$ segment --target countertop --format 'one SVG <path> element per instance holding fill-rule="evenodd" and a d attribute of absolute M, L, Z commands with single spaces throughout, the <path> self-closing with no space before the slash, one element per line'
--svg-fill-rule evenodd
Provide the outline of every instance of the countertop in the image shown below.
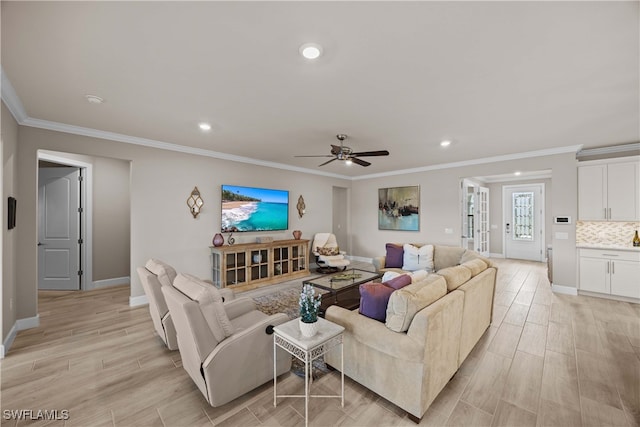
<path fill-rule="evenodd" d="M 607 244 L 603 243 L 580 243 L 576 244 L 576 248 L 599 249 L 606 249 L 626 251 L 635 252 L 640 252 L 640 247 L 634 247 L 631 245 Z"/>

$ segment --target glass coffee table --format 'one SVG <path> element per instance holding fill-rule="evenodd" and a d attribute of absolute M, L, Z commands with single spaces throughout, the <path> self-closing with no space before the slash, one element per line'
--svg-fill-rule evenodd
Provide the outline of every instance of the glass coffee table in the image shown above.
<path fill-rule="evenodd" d="M 360 298 L 359 285 L 365 283 L 381 278 L 382 274 L 369 271 L 351 268 L 341 272 L 321 276 L 317 276 L 304 281 L 303 284 L 309 284 L 318 289 L 326 291 L 322 295 L 322 299 L 320 311 L 320 315 L 324 317 L 324 313 L 329 306 L 336 305 L 351 310 L 359 307 Z"/>

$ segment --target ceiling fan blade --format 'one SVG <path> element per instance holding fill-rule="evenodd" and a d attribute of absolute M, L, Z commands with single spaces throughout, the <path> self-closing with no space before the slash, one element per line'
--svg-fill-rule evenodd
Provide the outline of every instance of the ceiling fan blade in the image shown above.
<path fill-rule="evenodd" d="M 298 156 L 293 156 L 296 157 L 335 157 L 332 155 L 296 155 Z"/>
<path fill-rule="evenodd" d="M 338 159 L 334 158 L 330 160 L 319 165 L 320 166 L 318 167 L 323 166 L 336 160 Z"/>
<path fill-rule="evenodd" d="M 351 161 L 362 166 L 366 167 L 370 165 L 372 164 L 368 162 L 357 158 L 355 157 L 350 157 Z"/>
<path fill-rule="evenodd" d="M 361 157 L 366 156 L 385 156 L 389 155 L 389 151 L 385 150 L 382 150 L 378 151 L 372 151 L 362 152 L 352 153 L 353 156 L 357 156 Z"/>

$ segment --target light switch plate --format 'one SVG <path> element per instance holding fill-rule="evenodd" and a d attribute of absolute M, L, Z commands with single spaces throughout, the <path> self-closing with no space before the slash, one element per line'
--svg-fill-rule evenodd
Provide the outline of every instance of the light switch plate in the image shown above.
<path fill-rule="evenodd" d="M 445 228 L 445 234 L 453 234 L 453 229 L 451 228 Z"/>

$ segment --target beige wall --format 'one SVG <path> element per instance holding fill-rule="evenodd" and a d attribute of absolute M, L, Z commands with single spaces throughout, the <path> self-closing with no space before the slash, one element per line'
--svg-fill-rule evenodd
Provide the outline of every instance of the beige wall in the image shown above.
<path fill-rule="evenodd" d="M 459 246 L 461 241 L 461 230 L 459 193 L 460 179 L 472 176 L 486 176 L 510 173 L 516 170 L 531 171 L 552 169 L 552 183 L 549 202 L 550 208 L 549 216 L 568 215 L 576 218 L 577 208 L 577 178 L 575 154 L 569 153 L 556 155 L 429 171 L 352 181 L 351 206 L 353 253 L 360 256 L 371 257 L 383 254 L 385 242 L 431 242 L 441 244 Z M 377 188 L 403 186 L 420 185 L 420 232 L 410 232 L 377 230 Z M 554 283 L 563 286 L 576 287 L 576 272 L 575 225 L 567 226 L 552 226 L 549 231 L 554 249 Z M 556 240 L 553 234 L 556 231 L 569 232 L 569 240 Z M 452 234 L 445 234 L 445 227 L 453 230 Z"/>
<path fill-rule="evenodd" d="M 130 162 L 126 161 L 102 157 L 94 157 L 93 180 L 93 281 L 130 276 Z"/>
<path fill-rule="evenodd" d="M 545 243 L 543 249 L 546 255 L 546 247 L 552 243 L 552 232 L 553 216 L 551 212 L 552 205 L 551 201 L 552 189 L 552 179 L 538 179 L 536 180 L 525 180 L 504 182 L 484 184 L 485 187 L 489 188 L 490 194 L 490 224 L 497 224 L 497 229 L 490 229 L 490 252 L 493 254 L 499 254 L 504 255 L 503 242 L 503 215 L 504 215 L 502 202 L 503 196 L 503 186 L 508 185 L 523 185 L 535 183 L 544 183 L 545 199 L 544 203 L 545 209 Z"/>
<path fill-rule="evenodd" d="M 188 272 L 206 278 L 210 277 L 209 247 L 213 235 L 220 230 L 220 184 L 233 184 L 290 190 L 289 232 L 262 233 L 278 239 L 291 238 L 291 231 L 299 228 L 303 233 L 303 238 L 311 238 L 316 232 L 331 229 L 331 203 L 333 186 L 350 187 L 350 181 L 204 157 L 21 126 L 19 150 L 19 193 L 25 215 L 21 220 L 26 227 L 18 245 L 18 274 L 25 285 L 19 289 L 18 318 L 35 316 L 37 312 L 36 283 L 36 184 L 37 150 L 41 149 L 120 159 L 131 161 L 131 268 L 131 296 L 136 297 L 144 294 L 134 269 L 151 257 L 157 257 L 174 265 L 178 271 Z M 196 184 L 200 190 L 205 204 L 202 212 L 197 219 L 193 219 L 186 204 L 187 197 Z M 300 193 L 304 195 L 307 211 L 303 219 L 298 218 L 295 204 Z M 238 243 L 253 241 L 261 233 L 234 234 Z"/>
<path fill-rule="evenodd" d="M 22 216 L 24 207 L 17 191 L 17 174 L 18 166 L 17 161 L 18 125 L 4 103 L 1 103 L 1 129 L 2 149 L 2 192 L 1 196 L 2 204 L 2 222 L 0 226 L 2 230 L 2 324 L 2 342 L 7 336 L 17 319 L 16 314 L 16 249 L 20 230 L 26 226 Z M 7 230 L 7 199 L 10 195 L 17 199 L 17 211 L 16 228 Z M 19 281 L 21 287 L 23 282 Z"/>

